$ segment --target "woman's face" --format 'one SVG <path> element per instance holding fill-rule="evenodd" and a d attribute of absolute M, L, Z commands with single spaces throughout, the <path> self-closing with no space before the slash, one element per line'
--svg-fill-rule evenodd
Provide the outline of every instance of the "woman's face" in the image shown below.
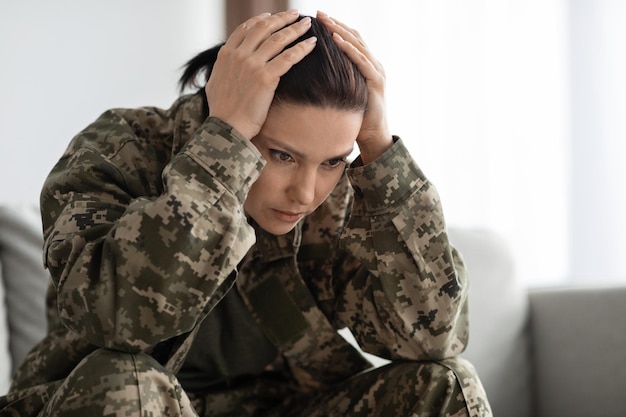
<path fill-rule="evenodd" d="M 279 235 L 289 232 L 303 217 L 316 209 L 328 196 L 339 180 L 346 165 L 346 159 L 352 151 L 364 117 L 361 112 L 346 111 L 302 105 L 278 105 L 270 108 L 266 121 L 258 135 L 252 139 L 252 143 L 257 147 L 267 162 L 260 176 L 252 186 L 244 205 L 245 211 L 265 230 L 272 234 Z"/>

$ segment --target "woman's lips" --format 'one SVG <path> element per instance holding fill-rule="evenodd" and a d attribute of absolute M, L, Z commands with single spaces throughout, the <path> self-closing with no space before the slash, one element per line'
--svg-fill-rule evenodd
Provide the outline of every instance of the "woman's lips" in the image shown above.
<path fill-rule="evenodd" d="M 305 214 L 306 213 L 301 213 L 287 212 L 275 209 L 273 209 L 274 215 L 280 220 L 284 222 L 293 223 L 294 223 L 300 220 Z"/>

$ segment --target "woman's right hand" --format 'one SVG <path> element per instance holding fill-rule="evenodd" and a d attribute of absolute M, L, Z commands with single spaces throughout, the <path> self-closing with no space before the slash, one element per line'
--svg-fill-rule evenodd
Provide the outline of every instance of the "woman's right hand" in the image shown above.
<path fill-rule="evenodd" d="M 309 38 L 283 51 L 285 47 L 304 34 L 311 26 L 310 18 L 305 18 L 295 23 L 299 15 L 297 9 L 273 14 L 264 14 L 253 17 L 237 27 L 220 50 L 211 74 L 205 88 L 209 105 L 210 116 L 215 116 L 229 124 L 250 140 L 257 135 L 264 123 L 281 76 L 314 49 L 316 37 Z"/>

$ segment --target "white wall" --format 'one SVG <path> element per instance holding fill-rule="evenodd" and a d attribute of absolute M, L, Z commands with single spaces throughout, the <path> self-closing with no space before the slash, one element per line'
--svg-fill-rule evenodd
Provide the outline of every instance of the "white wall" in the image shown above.
<path fill-rule="evenodd" d="M 622 0 L 385 0 L 383 8 L 378 0 L 292 0 L 292 4 L 311 14 L 320 8 L 358 29 L 387 70 L 389 110 L 393 131 L 406 139 L 413 154 L 440 191 L 450 225 L 487 227 L 501 233 L 509 242 L 516 257 L 520 278 L 532 287 L 568 283 L 587 285 L 626 282 L 626 100 L 626 2 Z"/>
<path fill-rule="evenodd" d="M 44 179 L 72 137 L 105 110 L 111 107 L 130 107 L 148 105 L 167 107 L 178 96 L 177 83 L 181 66 L 196 53 L 224 39 L 222 0 L 108 0 L 104 1 L 84 0 L 2 0 L 0 7 L 0 203 L 38 203 L 39 193 Z"/>
<path fill-rule="evenodd" d="M 383 7 L 379 0 L 291 0 L 293 5 L 310 14 L 320 9 L 357 29 L 387 70 L 388 108 L 392 131 L 404 138 L 416 160 L 439 190 L 448 222 L 452 226 L 490 228 L 507 238 L 516 256 L 520 278 L 532 285 L 546 285 L 561 282 L 567 277 L 569 257 L 569 172 L 570 168 L 569 115 L 568 12 L 567 0 L 386 0 Z"/>
<path fill-rule="evenodd" d="M 450 225 L 493 228 L 508 239 L 517 258 L 520 277 L 530 285 L 551 285 L 570 279 L 596 282 L 626 280 L 622 259 L 626 251 L 626 139 L 626 55 L 626 2 L 619 0 L 386 0 L 382 8 L 380 0 L 291 0 L 292 5 L 311 15 L 320 8 L 358 29 L 387 70 L 390 119 L 394 133 L 402 135 L 420 165 L 439 188 Z M 176 97 L 179 69 L 195 52 L 224 39 L 222 0 L 89 0 L 0 0 L 0 202 L 37 202 L 42 181 L 73 135 L 107 108 L 117 106 L 159 105 L 165 107 Z"/>
<path fill-rule="evenodd" d="M 626 281 L 626 166 L 626 2 L 619 0 L 571 0 L 570 13 L 571 22 L 572 120 L 572 140 L 574 169 L 572 173 L 571 224 L 572 237 L 570 276 L 578 282 Z"/>

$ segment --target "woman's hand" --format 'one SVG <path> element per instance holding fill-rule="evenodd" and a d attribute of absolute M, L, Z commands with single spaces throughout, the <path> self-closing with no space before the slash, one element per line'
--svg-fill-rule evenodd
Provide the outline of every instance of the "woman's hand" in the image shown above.
<path fill-rule="evenodd" d="M 313 50 L 316 42 L 315 36 L 303 41 L 284 51 L 285 47 L 302 35 L 311 27 L 310 18 L 305 18 L 294 24 L 299 15 L 296 9 L 271 15 L 263 14 L 252 18 L 243 23 L 234 31 L 220 51 L 205 89 L 209 105 L 210 115 L 217 117 L 228 123 L 250 140 L 257 135 L 264 123 L 276 89 L 281 76 Z"/>
<path fill-rule="evenodd" d="M 368 103 L 359 135 L 357 141 L 364 165 L 371 162 L 381 155 L 392 146 L 393 140 L 387 124 L 384 93 L 385 87 L 385 73 L 382 66 L 371 53 L 358 32 L 344 24 L 331 18 L 324 13 L 318 11 L 317 17 L 328 29 L 333 34 L 333 38 L 338 46 L 356 65 L 366 79 L 368 88 Z"/>

